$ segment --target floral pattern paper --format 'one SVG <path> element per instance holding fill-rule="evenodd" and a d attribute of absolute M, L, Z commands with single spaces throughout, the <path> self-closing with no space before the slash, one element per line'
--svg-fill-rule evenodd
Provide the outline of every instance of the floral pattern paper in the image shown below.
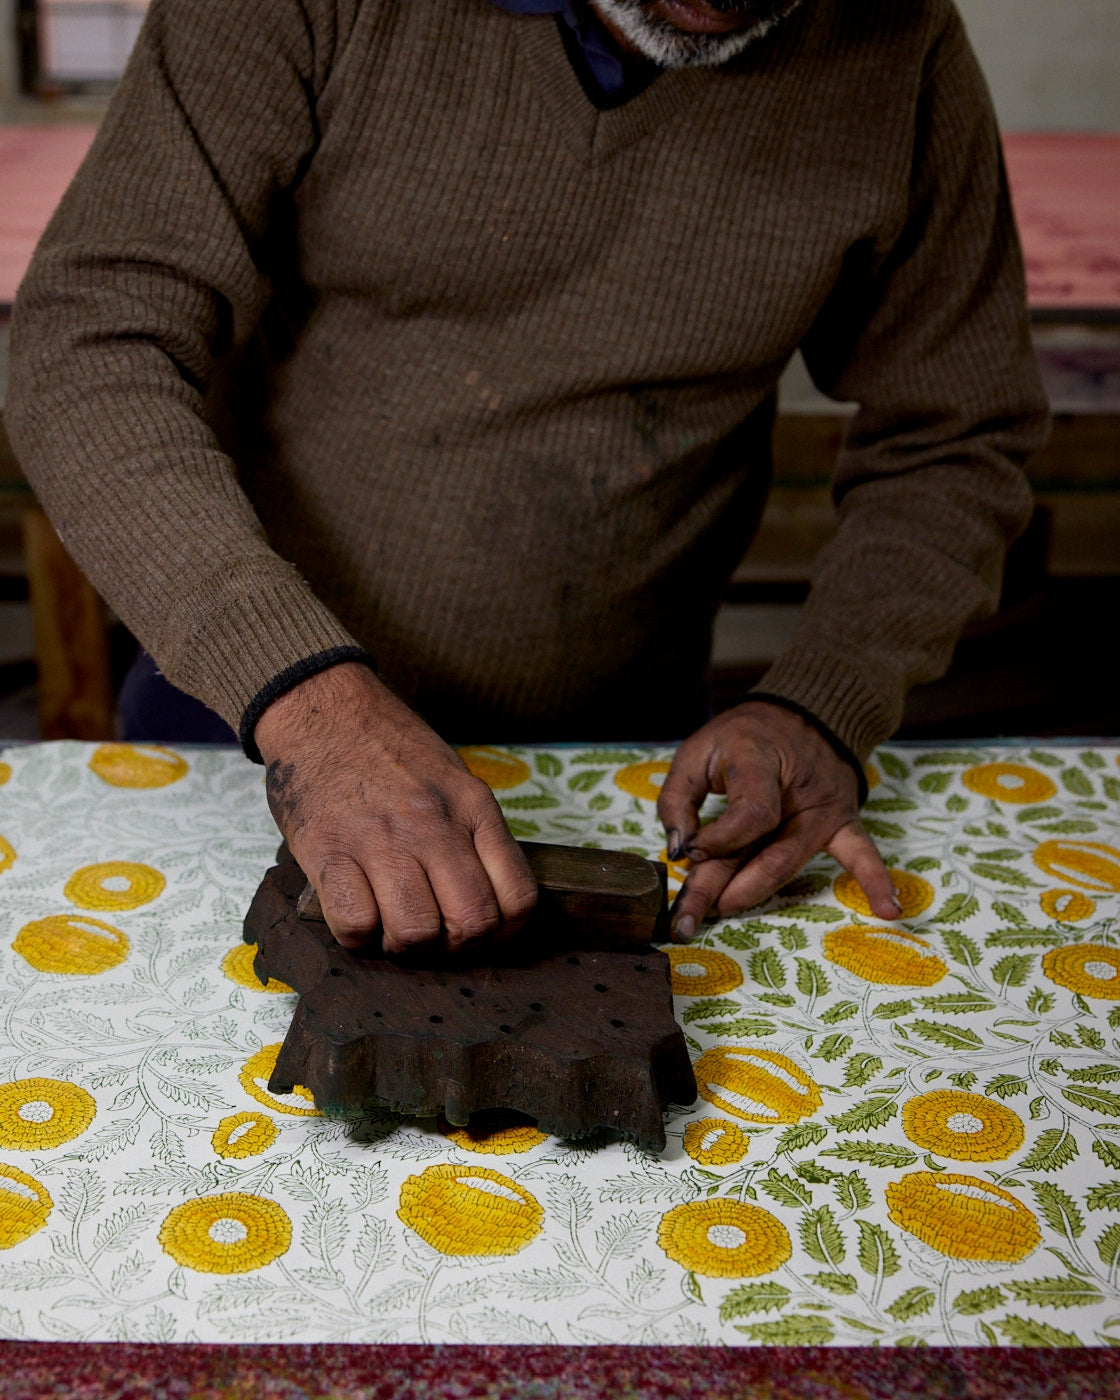
<path fill-rule="evenodd" d="M 257 982 L 240 920 L 277 844 L 258 769 L 232 751 L 62 743 L 7 750 L 0 768 L 0 1335 L 60 1339 L 891 1345 L 1116 1345 L 1120 1337 L 1120 776 L 1115 747 L 886 747 L 870 765 L 865 821 L 892 869 L 905 918 L 890 929 L 874 921 L 856 884 L 823 855 L 765 906 L 703 927 L 695 945 L 669 949 L 677 1008 L 694 1058 L 701 1098 L 667 1113 L 668 1150 L 657 1156 L 604 1137 L 559 1142 L 526 1125 L 487 1134 L 383 1114 L 328 1119 L 302 1090 L 278 1098 L 266 1085 L 295 1000 L 283 984 Z M 495 791 L 516 836 L 665 854 L 655 806 L 670 750 L 474 747 L 462 757 Z"/>

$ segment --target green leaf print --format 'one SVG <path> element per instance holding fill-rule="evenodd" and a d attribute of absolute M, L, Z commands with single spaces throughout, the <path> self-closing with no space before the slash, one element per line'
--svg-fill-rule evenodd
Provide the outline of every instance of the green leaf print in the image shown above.
<path fill-rule="evenodd" d="M 864 1178 L 855 1172 L 837 1175 L 831 1184 L 840 1205 L 845 1211 L 852 1212 L 870 1207 L 872 1203 L 872 1194 L 870 1188 Z"/>
<path fill-rule="evenodd" d="M 984 1043 L 980 1036 L 968 1027 L 919 1019 L 910 1023 L 909 1028 L 925 1039 L 950 1049 L 959 1050 L 982 1048 Z"/>
<path fill-rule="evenodd" d="M 1037 763 L 1047 766 L 1056 767 L 1061 767 L 1063 760 L 1052 754 L 1037 750 L 1032 750 L 1029 755 L 1030 759 Z"/>
<path fill-rule="evenodd" d="M 857 1224 L 860 1235 L 858 1259 L 861 1266 L 868 1274 L 890 1277 L 897 1273 L 902 1267 L 896 1247 L 884 1228 L 880 1224 L 858 1219 Z"/>
<path fill-rule="evenodd" d="M 1099 1257 L 1107 1267 L 1112 1268 L 1120 1257 L 1120 1223 L 1109 1226 L 1096 1241 Z"/>
<path fill-rule="evenodd" d="M 1044 991 L 1038 987 L 1034 987 L 1027 1000 L 1028 1011 L 1040 1016 L 1048 1014 L 1056 1004 L 1056 995 Z"/>
<path fill-rule="evenodd" d="M 540 752 L 535 755 L 535 766 L 538 773 L 542 776 L 552 778 L 559 777 L 564 769 L 561 761 L 554 753 Z"/>
<path fill-rule="evenodd" d="M 1094 1186 L 1089 1191 L 1086 1198 L 1088 1209 L 1093 1210 L 1099 1209 L 1120 1210 L 1120 1181 L 1112 1181 Z"/>
<path fill-rule="evenodd" d="M 806 904 L 797 904 L 769 911 L 771 915 L 778 915 L 784 918 L 790 917 L 812 922 L 830 923 L 840 921 L 848 916 L 842 911 L 829 906 Z"/>
<path fill-rule="evenodd" d="M 560 799 L 551 794 L 541 793 L 518 795 L 501 799 L 500 804 L 503 810 L 529 810 L 554 808 L 560 806 Z"/>
<path fill-rule="evenodd" d="M 737 1286 L 721 1302 L 719 1310 L 721 1321 L 726 1322 L 755 1313 L 781 1309 L 790 1299 L 790 1290 L 782 1285 L 774 1282 L 762 1282 Z"/>
<path fill-rule="evenodd" d="M 794 1314 L 779 1320 L 748 1325 L 737 1324 L 737 1329 L 755 1341 L 774 1345 L 795 1346 L 820 1346 L 830 1343 L 835 1335 L 834 1326 L 828 1318 L 816 1315 Z"/>
<path fill-rule="evenodd" d="M 763 1037 L 777 1034 L 777 1029 L 773 1023 L 760 1018 L 745 1016 L 700 1026 L 707 1033 L 715 1036 L 732 1037 Z"/>
<path fill-rule="evenodd" d="M 1095 794 L 1092 782 L 1082 770 L 1075 766 L 1070 766 L 1061 772 L 1061 781 L 1066 790 L 1075 796 L 1084 797 L 1091 797 Z"/>
<path fill-rule="evenodd" d="M 640 761 L 644 756 L 641 750 L 603 749 L 584 751 L 570 758 L 573 765 L 605 764 L 610 765 L 625 765 Z"/>
<path fill-rule="evenodd" d="M 996 1076 L 984 1086 L 984 1093 L 1004 1099 L 1027 1092 L 1028 1086 L 1026 1079 L 1018 1075 L 1006 1073 Z"/>
<path fill-rule="evenodd" d="M 896 823 L 884 821 L 879 819 L 864 817 L 863 826 L 872 837 L 882 840 L 900 840 L 905 838 L 906 834 L 905 829 Z"/>
<path fill-rule="evenodd" d="M 1077 1238 L 1084 1232 L 1084 1220 L 1078 1208 L 1071 1197 L 1058 1186 L 1047 1182 L 1031 1182 L 1032 1188 L 1040 1210 L 1049 1225 L 1059 1233 L 1066 1234 L 1073 1238 Z"/>
<path fill-rule="evenodd" d="M 993 913 L 1008 924 L 1022 927 L 1029 924 L 1029 920 L 1025 914 L 1015 906 L 1005 901 L 995 900 L 992 905 Z"/>
<path fill-rule="evenodd" d="M 1120 1064 L 1100 1064 L 1091 1066 L 1074 1069 L 1068 1072 L 1070 1079 L 1078 1082 L 1099 1083 L 1120 1079 Z"/>
<path fill-rule="evenodd" d="M 1063 817 L 1063 810 L 1059 807 L 1048 805 L 1026 807 L 1016 814 L 1016 820 L 1020 823 L 1033 823 Z"/>
<path fill-rule="evenodd" d="M 884 751 L 875 753 L 874 759 L 888 776 L 898 781 L 902 781 L 910 776 L 910 768 L 902 759 L 891 753 Z"/>
<path fill-rule="evenodd" d="M 1039 882 L 1033 880 L 1011 867 L 1001 864 L 978 861 L 970 866 L 971 871 L 980 878 L 1021 888 L 1037 887 Z"/>
<path fill-rule="evenodd" d="M 992 969 L 992 976 L 1002 989 L 1021 986 L 1026 982 L 1034 967 L 1034 955 L 1012 954 L 999 960 Z"/>
<path fill-rule="evenodd" d="M 607 774 L 605 770 L 589 769 L 569 776 L 567 787 L 574 792 L 587 792 L 595 788 Z"/>
<path fill-rule="evenodd" d="M 1079 1089 L 1064 1087 L 1063 1094 L 1070 1102 L 1097 1113 L 1120 1118 L 1120 1096 L 1107 1090 L 1099 1088 L 1089 1088 Z"/>
<path fill-rule="evenodd" d="M 1039 829 L 1048 834 L 1066 834 L 1091 833 L 1098 830 L 1098 823 L 1082 818 L 1068 818 L 1060 821 L 1043 823 Z"/>
<path fill-rule="evenodd" d="M 865 802 L 863 808 L 864 812 L 870 811 L 883 812 L 888 811 L 897 812 L 918 810 L 919 804 L 910 799 L 897 797 L 871 799 Z"/>
<path fill-rule="evenodd" d="M 819 1272 L 809 1276 L 811 1282 L 820 1287 L 832 1293 L 839 1295 L 849 1295 L 858 1292 L 858 1282 L 854 1275 L 845 1273 L 827 1272 Z"/>
<path fill-rule="evenodd" d="M 936 1300 L 936 1294 L 932 1289 L 922 1286 L 916 1286 L 907 1290 L 893 1303 L 884 1310 L 898 1322 L 903 1322 L 925 1314 L 931 1309 Z"/>
<path fill-rule="evenodd" d="M 926 856 L 920 856 L 906 862 L 905 869 L 919 873 L 940 868 L 941 863 L 938 859 Z"/>
<path fill-rule="evenodd" d="M 777 1153 L 790 1153 L 819 1144 L 829 1136 L 828 1130 L 821 1124 L 807 1122 L 786 1128 L 778 1139 Z"/>
<path fill-rule="evenodd" d="M 1046 1129 L 1040 1134 L 1027 1157 L 1019 1165 L 1019 1170 L 1055 1171 L 1067 1165 L 1079 1155 L 1079 1149 L 1075 1138 L 1067 1129 Z"/>
<path fill-rule="evenodd" d="M 995 1004 L 977 993 L 969 991 L 922 997 L 920 1001 L 923 1009 L 955 1014 L 977 1014 L 994 1009 Z"/>
<path fill-rule="evenodd" d="M 985 943 L 987 947 L 1014 947 L 1059 946 L 1067 941 L 1065 936 L 1052 930 L 1047 930 L 1032 928 L 1009 928 L 994 931 L 986 936 Z"/>
<path fill-rule="evenodd" d="M 1102 785 L 1106 796 L 1113 802 L 1120 802 L 1120 779 L 1111 776 L 1107 776 L 1102 779 Z"/>
<path fill-rule="evenodd" d="M 836 1003 L 819 1016 L 820 1021 L 824 1024 L 830 1025 L 844 1021 L 858 1014 L 859 1004 L 853 1001 L 846 1000 Z"/>
<path fill-rule="evenodd" d="M 733 1014 L 740 1009 L 740 1004 L 731 998 L 721 997 L 714 998 L 702 998 L 688 1004 L 682 1014 L 682 1020 L 687 1023 L 709 1018 Z"/>
<path fill-rule="evenodd" d="M 784 950 L 791 952 L 801 951 L 809 946 L 809 940 L 801 929 L 796 924 L 779 930 L 779 940 Z"/>
<path fill-rule="evenodd" d="M 764 948 L 753 954 L 749 962 L 750 975 L 755 982 L 772 989 L 777 990 L 784 986 L 786 981 L 785 972 L 780 959 L 772 948 Z"/>
<path fill-rule="evenodd" d="M 796 1178 L 781 1174 L 775 1168 L 771 1168 L 766 1178 L 759 1181 L 758 1186 L 773 1200 L 781 1205 L 795 1208 L 812 1207 L 812 1192 Z"/>
<path fill-rule="evenodd" d="M 878 1004 L 873 1010 L 873 1016 L 883 1019 L 891 1019 L 910 1014 L 915 1008 L 915 1004 L 909 1000 L 895 1000 Z"/>
<path fill-rule="evenodd" d="M 947 771 L 937 771 L 925 775 L 919 779 L 918 786 L 922 791 L 932 794 L 939 794 L 945 791 L 952 783 L 955 775 Z"/>
<path fill-rule="evenodd" d="M 1107 1167 L 1120 1170 L 1120 1146 L 1103 1139 L 1096 1139 L 1093 1144 L 1093 1151 Z"/>
<path fill-rule="evenodd" d="M 980 952 L 973 940 L 966 935 L 956 930 L 950 929 L 943 934 L 942 943 L 951 958 L 955 961 L 971 968 L 978 966 L 980 961 Z"/>
<path fill-rule="evenodd" d="M 741 925 L 733 925 L 720 929 L 716 937 L 727 946 L 741 951 L 759 948 L 759 934 L 771 934 L 774 927 L 755 920 Z"/>
<path fill-rule="evenodd" d="M 822 1150 L 821 1156 L 834 1156 L 843 1160 L 854 1161 L 874 1166 L 889 1168 L 904 1168 L 915 1164 L 918 1160 L 918 1155 L 909 1149 L 895 1144 L 871 1142 L 842 1141 L 833 1148 Z"/>
<path fill-rule="evenodd" d="M 842 1114 L 828 1117 L 827 1121 L 840 1132 L 870 1132 L 884 1125 L 897 1114 L 897 1104 L 891 1099 L 866 1098 Z"/>
<path fill-rule="evenodd" d="M 802 1215 L 799 1225 L 799 1233 L 802 1245 L 808 1255 L 818 1263 L 836 1268 L 844 1261 L 846 1250 L 843 1238 L 830 1206 L 824 1205 Z"/>
<path fill-rule="evenodd" d="M 973 896 L 959 893 L 950 897 L 931 921 L 937 923 L 943 923 L 950 924 L 962 922 L 979 911 L 979 901 Z"/>
<path fill-rule="evenodd" d="M 813 1057 L 829 1062 L 843 1057 L 851 1047 L 853 1039 L 850 1035 L 835 1033 L 825 1037 L 818 1048 L 813 1053 Z"/>
<path fill-rule="evenodd" d="M 882 1069 L 882 1061 L 879 1057 L 866 1053 L 859 1053 L 852 1056 L 846 1067 L 843 1087 L 861 1087 L 869 1082 Z"/>
<path fill-rule="evenodd" d="M 1082 1345 L 1074 1333 L 1061 1331 L 1045 1323 L 1012 1315 L 1009 1315 L 995 1324 L 999 1331 L 1011 1342 L 1016 1345 L 1032 1347 L 1076 1347 Z"/>
<path fill-rule="evenodd" d="M 1084 1047 L 1099 1050 L 1104 1050 L 1106 1043 L 1105 1037 L 1093 1027 L 1078 1023 L 1076 1028 L 1079 1040 Z"/>
<path fill-rule="evenodd" d="M 540 826 L 532 820 L 508 818 L 506 824 L 511 834 L 517 839 L 525 839 L 540 835 Z"/>
<path fill-rule="evenodd" d="M 962 1292 L 954 1299 L 953 1306 L 956 1311 L 965 1316 L 974 1316 L 1006 1302 L 1006 1298 L 999 1286 L 989 1286 Z"/>

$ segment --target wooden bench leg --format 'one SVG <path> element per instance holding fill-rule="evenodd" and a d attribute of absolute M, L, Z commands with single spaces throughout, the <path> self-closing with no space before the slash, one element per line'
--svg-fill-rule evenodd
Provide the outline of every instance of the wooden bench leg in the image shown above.
<path fill-rule="evenodd" d="M 22 527 L 38 669 L 38 711 L 42 739 L 104 740 L 114 738 L 114 713 L 105 612 L 99 596 L 71 558 L 42 510 L 31 506 L 22 513 Z"/>

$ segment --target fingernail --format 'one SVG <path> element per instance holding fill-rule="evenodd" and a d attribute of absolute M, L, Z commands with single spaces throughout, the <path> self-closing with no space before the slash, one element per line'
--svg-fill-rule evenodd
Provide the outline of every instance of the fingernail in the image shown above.
<path fill-rule="evenodd" d="M 684 914 L 677 921 L 673 929 L 673 935 L 678 942 L 690 942 L 694 938 L 696 930 L 696 918 L 689 914 Z"/>
<path fill-rule="evenodd" d="M 702 861 L 706 858 L 705 853 L 702 849 L 696 846 L 688 847 L 686 854 L 688 859 L 692 862 L 697 862 Z"/>
<path fill-rule="evenodd" d="M 670 829 L 667 833 L 667 856 L 672 861 L 678 861 L 683 853 L 683 845 L 679 831 L 676 829 Z"/>
<path fill-rule="evenodd" d="M 903 912 L 902 907 L 897 897 L 892 896 L 892 903 L 898 914 L 901 916 Z"/>

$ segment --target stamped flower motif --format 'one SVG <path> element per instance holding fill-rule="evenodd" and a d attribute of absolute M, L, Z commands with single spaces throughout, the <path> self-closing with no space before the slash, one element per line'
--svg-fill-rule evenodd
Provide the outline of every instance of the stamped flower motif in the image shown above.
<path fill-rule="evenodd" d="M 926 1150 L 955 1160 L 968 1161 L 1002 1160 L 1014 1154 L 1023 1144 L 1025 1134 L 1023 1122 L 1014 1111 L 981 1095 L 955 1090 L 935 1090 L 908 1100 L 902 1107 L 902 1127 L 909 1139 Z"/>
<path fill-rule="evenodd" d="M 161 1225 L 158 1238 L 165 1252 L 179 1264 L 199 1272 L 222 1274 L 246 1273 L 263 1267 L 283 1255 L 291 1245 L 291 1221 L 279 1203 L 248 1193 L 230 1192 L 187 1201 L 172 1210 Z"/>
<path fill-rule="evenodd" d="M 750 1139 L 736 1124 L 724 1119 L 705 1118 L 691 1122 L 685 1130 L 683 1144 L 685 1151 L 695 1161 L 706 1166 L 721 1166 L 735 1164 L 748 1154 Z"/>
<path fill-rule="evenodd" d="M 1054 796 L 1057 790 L 1052 778 L 1039 770 L 1019 763 L 997 762 L 967 768 L 961 775 L 963 785 L 976 794 L 998 801 L 1022 804 L 1043 802 Z"/>
<path fill-rule="evenodd" d="M 65 1080 L 35 1077 L 10 1082 L 0 1086 L 0 1147 L 29 1151 L 52 1148 L 79 1136 L 91 1125 L 97 1110 L 96 1100 L 84 1088 Z"/>
<path fill-rule="evenodd" d="M 270 978 L 267 983 L 262 983 L 255 973 L 254 965 L 257 949 L 255 945 L 242 942 L 228 951 L 222 960 L 221 967 L 225 976 L 239 985 L 255 991 L 277 994 L 293 992 L 292 988 L 278 979 Z"/>
<path fill-rule="evenodd" d="M 117 966 L 127 958 L 130 947 L 129 939 L 123 931 L 99 920 L 78 915 L 56 915 L 24 924 L 11 945 L 30 965 L 40 971 L 73 975 L 97 975 Z"/>
<path fill-rule="evenodd" d="M 505 751 L 488 746 L 468 746 L 457 749 L 457 753 L 472 774 L 484 782 L 493 790 L 501 790 L 519 786 L 531 776 L 531 770 L 523 760 Z"/>
<path fill-rule="evenodd" d="M 1085 996 L 1106 1000 L 1120 1000 L 1120 950 L 1104 945 L 1089 943 L 1067 945 L 1051 950 L 1042 958 L 1042 970 L 1047 977 L 1058 985 Z"/>
<path fill-rule="evenodd" d="M 222 1118 L 211 1139 L 213 1150 L 219 1156 L 226 1159 L 241 1159 L 257 1155 L 267 1150 L 278 1136 L 278 1128 L 267 1115 L 258 1111 L 245 1111 Z"/>
<path fill-rule="evenodd" d="M 916 1172 L 888 1185 L 886 1195 L 890 1220 L 943 1255 L 962 1260 L 985 1260 L 995 1262 L 1017 1262 L 1027 1257 L 1041 1241 L 1041 1234 L 1035 1215 L 1014 1194 L 979 1178 L 949 1173 Z"/>
<path fill-rule="evenodd" d="M 401 1188 L 398 1217 L 433 1248 L 449 1256 L 510 1255 L 519 1252 L 539 1234 L 545 1212 L 534 1196 L 507 1176 L 487 1167 L 438 1164 L 406 1179 Z"/>
<path fill-rule="evenodd" d="M 658 1244 L 669 1258 L 691 1272 L 707 1277 L 728 1278 L 756 1277 L 776 1270 L 792 1256 L 792 1245 L 788 1231 L 779 1219 L 761 1207 L 723 1197 L 679 1204 L 663 1216 L 658 1229 Z"/>
<path fill-rule="evenodd" d="M 478 1154 L 493 1155 L 510 1155 L 526 1153 L 547 1140 L 549 1136 L 530 1124 L 520 1124 L 497 1129 L 493 1131 L 474 1131 L 469 1127 L 454 1127 L 441 1118 L 438 1125 L 443 1135 L 462 1149 Z"/>
<path fill-rule="evenodd" d="M 743 983 L 743 973 L 738 963 L 726 954 L 714 949 L 687 947 L 668 947 L 666 951 L 671 965 L 671 989 L 674 994 L 686 996 L 704 996 L 717 995 L 734 989 Z"/>
<path fill-rule="evenodd" d="M 109 861 L 80 868 L 68 880 L 63 891 L 66 898 L 80 908 L 102 911 L 121 911 L 134 909 L 155 899 L 161 894 L 167 883 L 163 874 L 153 867 L 139 862 Z"/>
<path fill-rule="evenodd" d="M 645 761 L 623 767 L 615 774 L 614 782 L 622 791 L 639 798 L 655 802 L 660 798 L 661 785 L 653 781 L 653 777 L 666 775 L 670 769 L 670 763 L 662 761 Z"/>
<path fill-rule="evenodd" d="M 136 746 L 128 743 L 108 743 L 99 746 L 90 758 L 88 768 L 110 786 L 135 789 L 153 789 L 163 787 L 178 781 L 189 771 L 189 765 L 179 754 L 161 745 Z"/>
<path fill-rule="evenodd" d="M 268 1090 L 267 1086 L 273 1072 L 281 1047 L 281 1042 L 264 1046 L 248 1058 L 239 1074 L 239 1081 L 247 1093 L 259 1102 L 276 1111 L 295 1116 L 320 1116 L 319 1110 L 315 1107 L 312 1092 L 302 1085 L 295 1085 L 291 1094 L 282 1096 L 274 1094 Z"/>
<path fill-rule="evenodd" d="M 8 1249 L 22 1242 L 45 1225 L 53 1205 L 52 1197 L 39 1181 L 15 1167 L 0 1162 L 0 1249 Z"/>
<path fill-rule="evenodd" d="M 934 897 L 933 887 L 918 874 L 892 867 L 889 872 L 904 918 L 915 918 L 932 904 Z M 867 898 L 855 877 L 846 871 L 834 882 L 833 893 L 838 902 L 857 913 L 867 917 L 872 917 L 872 910 Z"/>
<path fill-rule="evenodd" d="M 1097 894 L 1120 893 L 1120 850 L 1106 844 L 1062 839 L 1053 839 L 1041 843 L 1033 853 L 1033 861 L 1044 872 L 1067 883 Z"/>
<path fill-rule="evenodd" d="M 2 873 L 10 868 L 13 864 L 17 857 L 17 853 L 8 840 L 0 835 L 0 873 Z"/>
<path fill-rule="evenodd" d="M 942 980 L 949 973 L 946 963 L 929 950 L 930 944 L 925 940 L 898 928 L 849 925 L 828 931 L 821 942 L 825 958 L 866 981 L 882 985 L 931 986 Z"/>
<path fill-rule="evenodd" d="M 1095 902 L 1086 895 L 1071 890 L 1053 889 L 1040 894 L 1040 907 L 1046 916 L 1057 921 L 1067 923 L 1081 922 L 1091 917 L 1095 911 Z"/>
<path fill-rule="evenodd" d="M 0 786 L 4 785 L 10 780 L 12 773 L 11 765 L 6 762 L 0 760 Z"/>
<path fill-rule="evenodd" d="M 705 1052 L 693 1066 L 699 1095 L 718 1108 L 742 1120 L 766 1124 L 791 1124 L 811 1116 L 821 1107 L 823 1100 L 818 1085 L 790 1058 L 777 1052 L 750 1047 L 732 1045 L 715 1047 Z"/>
<path fill-rule="evenodd" d="M 867 786 L 869 792 L 881 784 L 882 778 L 878 768 L 873 763 L 868 763 L 864 765 L 864 774 Z"/>

